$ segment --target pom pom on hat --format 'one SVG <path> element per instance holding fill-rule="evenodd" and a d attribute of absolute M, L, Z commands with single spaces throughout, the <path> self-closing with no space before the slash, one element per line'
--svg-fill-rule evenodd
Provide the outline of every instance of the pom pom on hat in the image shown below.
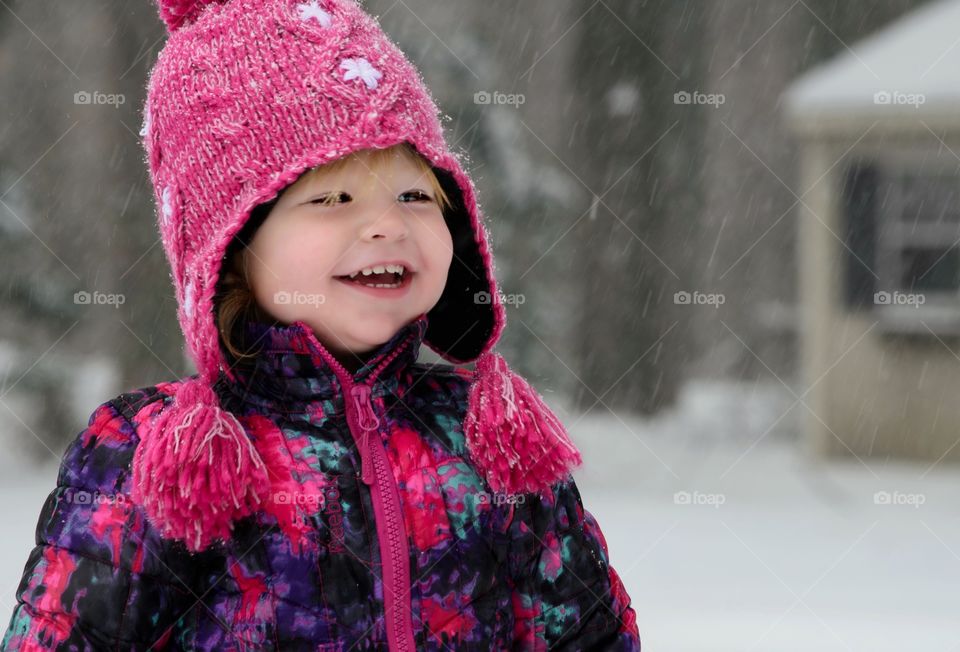
<path fill-rule="evenodd" d="M 222 4 L 227 0 L 156 0 L 159 8 L 159 13 L 161 17 L 167 25 L 170 33 L 182 26 L 184 23 L 193 21 L 204 7 L 211 4 Z"/>
<path fill-rule="evenodd" d="M 538 394 L 524 379 L 510 370 L 502 356 L 493 352 L 485 352 L 476 360 L 476 376 L 469 389 L 469 409 L 464 421 L 464 431 L 468 447 L 474 460 L 483 470 L 491 490 L 511 494 L 544 491 L 567 474 L 571 467 L 582 464 L 581 455 L 570 439 L 563 425 Z"/>
<path fill-rule="evenodd" d="M 217 396 L 209 384 L 201 378 L 190 378 L 180 385 L 171 404 L 165 407 L 154 420 L 141 429 L 141 440 L 133 457 L 131 500 L 143 507 L 149 521 L 159 528 L 163 537 L 182 540 L 192 553 L 202 550 L 218 539 L 226 540 L 231 534 L 234 521 L 253 513 L 270 490 L 266 466 L 242 426 L 230 412 L 221 409 Z"/>

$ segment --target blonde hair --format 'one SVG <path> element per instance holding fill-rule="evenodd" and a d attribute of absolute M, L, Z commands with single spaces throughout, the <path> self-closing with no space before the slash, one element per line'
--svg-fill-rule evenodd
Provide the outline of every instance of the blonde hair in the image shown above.
<path fill-rule="evenodd" d="M 214 300 L 215 317 L 222 345 L 237 363 L 243 363 L 257 356 L 257 350 L 247 350 L 243 327 L 249 320 L 270 324 L 278 323 L 255 300 L 249 275 L 249 257 L 245 252 L 255 232 L 267 217 L 284 191 L 280 191 L 276 197 L 255 207 L 246 223 L 231 241 L 226 250 Z M 388 163 L 389 159 L 398 154 L 413 162 L 427 178 L 437 202 L 446 216 L 451 207 L 451 202 L 429 162 L 409 143 L 405 142 L 387 148 L 370 150 L 370 169 L 374 170 Z M 352 154 L 326 164 L 307 169 L 298 179 L 306 176 L 334 173 L 357 155 Z M 336 193 L 330 193 L 325 201 L 332 203 L 336 198 Z"/>

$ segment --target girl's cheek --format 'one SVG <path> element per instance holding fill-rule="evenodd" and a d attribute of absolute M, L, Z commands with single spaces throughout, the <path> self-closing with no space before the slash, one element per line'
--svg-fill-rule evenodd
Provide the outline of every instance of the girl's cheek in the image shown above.
<path fill-rule="evenodd" d="M 429 237 L 429 244 L 437 245 L 442 244 L 452 243 L 452 237 L 450 232 L 442 215 L 438 210 L 436 214 L 421 220 L 417 220 L 417 223 L 424 233 L 424 236 Z"/>
<path fill-rule="evenodd" d="M 436 232 L 437 242 L 443 246 L 438 247 L 438 256 L 444 257 L 446 264 L 444 268 L 448 268 L 453 256 L 453 247 L 452 236 L 445 222 L 441 216 L 439 225 Z"/>

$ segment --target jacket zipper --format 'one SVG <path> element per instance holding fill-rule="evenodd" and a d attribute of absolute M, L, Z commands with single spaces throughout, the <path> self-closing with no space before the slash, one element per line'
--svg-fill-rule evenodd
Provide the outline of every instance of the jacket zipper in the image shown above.
<path fill-rule="evenodd" d="M 325 356 L 328 362 L 335 370 L 344 389 L 348 426 L 356 444 L 361 458 L 361 480 L 370 487 L 381 557 L 384 592 L 384 608 L 388 647 L 391 652 L 414 652 L 415 648 L 409 602 L 410 590 L 409 550 L 398 490 L 379 431 L 380 422 L 373 408 L 371 397 L 372 385 L 379 374 L 413 340 L 412 336 L 401 343 L 371 373 L 366 383 L 354 381 L 353 376 L 332 356 Z"/>

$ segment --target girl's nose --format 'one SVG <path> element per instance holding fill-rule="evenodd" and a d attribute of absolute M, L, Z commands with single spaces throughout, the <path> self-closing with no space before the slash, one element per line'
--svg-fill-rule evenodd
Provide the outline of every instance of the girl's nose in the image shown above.
<path fill-rule="evenodd" d="M 408 230 L 406 221 L 400 209 L 393 207 L 377 215 L 374 220 L 363 226 L 362 238 L 366 240 L 383 239 L 399 240 L 405 238 Z"/>

